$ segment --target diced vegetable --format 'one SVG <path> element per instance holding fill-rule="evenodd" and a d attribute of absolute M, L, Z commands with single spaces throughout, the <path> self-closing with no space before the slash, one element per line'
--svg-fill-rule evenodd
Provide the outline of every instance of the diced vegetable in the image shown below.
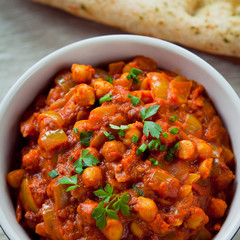
<path fill-rule="evenodd" d="M 130 225 L 130 229 L 133 235 L 139 238 L 140 238 L 142 237 L 144 233 L 140 226 L 136 223 L 138 222 L 133 221 Z"/>
<path fill-rule="evenodd" d="M 25 178 L 22 182 L 20 191 L 22 203 L 26 211 L 31 211 L 35 213 L 39 212 L 38 211 L 38 208 L 35 202 L 30 189 L 29 186 L 29 182 L 27 178 Z"/>
<path fill-rule="evenodd" d="M 53 149 L 58 146 L 62 145 L 62 144 L 67 142 L 68 140 L 68 138 L 64 131 L 62 129 L 58 129 L 56 130 L 51 130 L 44 133 L 41 133 L 38 140 L 39 145 L 46 150 L 49 151 Z"/>
<path fill-rule="evenodd" d="M 224 159 L 224 160 L 227 165 L 231 165 L 233 162 L 234 155 L 233 154 L 231 150 L 223 145 L 222 146 L 222 152 L 221 154 Z"/>
<path fill-rule="evenodd" d="M 50 111 L 46 111 L 42 113 L 38 116 L 38 122 L 40 123 L 43 119 L 47 117 L 52 119 L 60 128 L 63 126 L 64 122 L 62 118 L 59 113 L 58 113 L 54 111 L 48 110 Z"/>
<path fill-rule="evenodd" d="M 186 126 L 185 131 L 189 134 L 195 135 L 197 136 L 202 135 L 202 125 L 198 119 L 193 115 L 191 114 L 187 114 L 186 117 L 185 122 Z"/>
<path fill-rule="evenodd" d="M 213 159 L 211 158 L 207 158 L 209 159 L 206 159 L 202 162 L 200 164 L 198 169 L 201 175 L 202 179 L 205 179 L 209 177 L 211 172 L 212 165 Z"/>
<path fill-rule="evenodd" d="M 16 169 L 18 170 L 14 170 L 8 173 L 7 177 L 7 181 L 10 186 L 14 188 L 19 188 L 21 184 L 22 180 L 24 176 L 24 170 L 22 169 Z"/>
<path fill-rule="evenodd" d="M 161 98 L 165 100 L 167 99 L 167 95 L 169 84 L 167 77 L 168 76 L 164 73 L 160 73 L 152 72 L 153 73 L 148 73 L 147 76 L 149 80 L 150 86 L 153 93 L 157 98 Z"/>
<path fill-rule="evenodd" d="M 192 86 L 192 82 L 190 81 L 185 81 L 187 82 L 172 80 L 169 85 L 170 93 L 171 97 L 179 103 L 179 104 L 183 104 L 187 102 L 190 92 Z"/>
<path fill-rule="evenodd" d="M 53 193 L 55 204 L 57 209 L 60 209 L 64 207 L 68 204 L 70 199 L 69 198 L 69 193 L 66 192 L 66 185 L 61 184 L 57 182 L 56 182 L 53 188 Z"/>
<path fill-rule="evenodd" d="M 68 92 L 69 90 L 75 86 L 76 86 L 77 83 L 71 78 L 71 74 L 69 71 L 69 74 L 70 76 L 66 76 L 66 73 L 65 75 L 60 73 L 60 74 L 57 75 L 55 79 L 55 84 L 61 87 L 61 88 L 64 92 Z"/>

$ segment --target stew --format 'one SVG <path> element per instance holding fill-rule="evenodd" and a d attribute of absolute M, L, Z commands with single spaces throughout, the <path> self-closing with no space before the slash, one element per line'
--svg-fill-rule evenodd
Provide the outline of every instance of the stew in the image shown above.
<path fill-rule="evenodd" d="M 171 240 L 175 239 L 182 240 L 192 239 L 199 240 L 211 239 L 221 229 L 231 197 L 229 190 L 233 181 L 234 156 L 232 151 L 228 134 L 214 108 L 203 86 L 171 71 L 159 69 L 156 62 L 148 57 L 138 56 L 127 62 L 122 61 L 111 63 L 104 68 L 95 68 L 89 65 L 72 64 L 71 70 L 62 70 L 54 77 L 54 85 L 47 95 L 42 94 L 38 96 L 32 109 L 24 115 L 20 125 L 21 134 L 28 141 L 22 150 L 22 159 L 21 168 L 10 172 L 7 177 L 8 184 L 18 192 L 16 215 L 17 221 L 31 229 L 43 239 L 60 240 L 89 239 L 109 240 L 130 239 Z"/>

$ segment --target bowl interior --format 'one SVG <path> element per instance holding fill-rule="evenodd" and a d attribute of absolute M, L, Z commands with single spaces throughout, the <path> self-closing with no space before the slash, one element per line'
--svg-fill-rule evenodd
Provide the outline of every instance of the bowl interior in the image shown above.
<path fill-rule="evenodd" d="M 216 240 L 231 239 L 237 230 L 240 223 L 240 208 L 237 206 L 240 199 L 239 185 L 238 184 L 240 176 L 239 172 L 240 154 L 240 139 L 239 135 L 240 129 L 239 121 L 240 117 L 240 101 L 237 95 L 224 78 L 207 63 L 188 51 L 173 44 L 153 38 L 133 35 L 115 35 L 111 36 L 99 37 L 85 40 L 72 44 L 53 53 L 44 58 L 27 71 L 16 83 L 8 93 L 1 104 L 0 111 L 0 183 L 1 181 L 0 190 L 0 222 L 9 238 L 16 240 L 29 239 L 25 232 L 15 219 L 15 210 L 9 198 L 9 193 L 6 181 L 6 175 L 9 170 L 9 158 L 14 152 L 13 148 L 19 129 L 18 125 L 20 117 L 33 100 L 49 82 L 50 79 L 60 70 L 67 67 L 70 67 L 72 63 L 87 64 L 95 66 L 106 63 L 129 58 L 138 55 L 144 55 L 155 59 L 158 63 L 159 67 L 171 70 L 179 73 L 190 79 L 193 79 L 204 86 L 213 102 L 227 129 L 230 135 L 235 155 L 236 165 L 235 194 L 229 212 L 228 216 L 221 230 L 215 238 Z"/>

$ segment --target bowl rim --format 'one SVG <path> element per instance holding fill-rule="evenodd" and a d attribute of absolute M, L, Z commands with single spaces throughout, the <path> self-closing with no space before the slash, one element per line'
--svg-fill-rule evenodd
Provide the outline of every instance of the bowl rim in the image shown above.
<path fill-rule="evenodd" d="M 10 101 L 14 99 L 15 94 L 19 91 L 24 83 L 33 75 L 39 70 L 42 70 L 45 66 L 58 58 L 75 49 L 82 48 L 87 45 L 96 44 L 106 44 L 106 42 L 112 43 L 122 41 L 128 43 L 140 43 L 158 48 L 164 48 L 168 51 L 181 56 L 190 61 L 192 61 L 197 65 L 206 71 L 222 86 L 224 87 L 227 94 L 231 98 L 234 105 L 235 109 L 238 109 L 240 105 L 240 100 L 236 92 L 220 73 L 214 68 L 204 60 L 195 54 L 188 50 L 182 47 L 166 41 L 150 37 L 131 34 L 116 34 L 110 35 L 100 36 L 89 38 L 72 43 L 60 48 L 53 52 L 47 55 L 38 61 L 27 70 L 14 84 L 9 90 L 1 102 L 0 107 L 0 130 L 2 125 L 1 123 L 4 117 L 4 114 L 7 110 Z M 4 222 L 5 217 L 5 213 L 0 204 L 0 212 L 2 217 L 0 219 L 0 224 L 5 234 L 10 240 L 13 236 L 11 232 L 12 227 L 8 223 Z M 232 240 L 240 227 L 240 216 L 238 222 L 233 224 L 231 233 L 228 235 Z M 237 190 L 240 191 L 238 186 L 234 194 L 236 195 Z M 240 115 L 240 108 L 238 112 Z M 237 171 L 234 173 L 237 174 Z"/>

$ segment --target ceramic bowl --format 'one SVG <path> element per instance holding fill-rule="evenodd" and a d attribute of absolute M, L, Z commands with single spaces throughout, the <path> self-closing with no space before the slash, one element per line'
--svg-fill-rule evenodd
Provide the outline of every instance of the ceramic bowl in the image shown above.
<path fill-rule="evenodd" d="M 60 49 L 56 51 L 39 61 L 26 72 L 15 84 L 10 90 L 3 100 L 0 107 L 0 214 L 0 223 L 7 236 L 12 240 L 25 240 L 30 239 L 26 232 L 15 220 L 15 210 L 10 197 L 10 192 L 6 182 L 6 176 L 10 168 L 10 158 L 15 151 L 17 133 L 19 130 L 18 124 L 21 116 L 34 99 L 48 84 L 50 80 L 57 72 L 63 68 L 70 67 L 72 63 L 87 64 L 95 66 L 106 63 L 129 58 L 138 55 L 144 55 L 155 59 L 158 63 L 159 67 L 171 70 L 179 73 L 202 84 L 206 89 L 225 125 L 230 136 L 235 156 L 236 166 L 236 176 L 234 184 L 234 197 L 228 212 L 228 215 L 219 233 L 215 236 L 214 240 L 230 240 L 237 231 L 240 224 L 240 184 L 239 186 L 240 174 L 240 101 L 237 95 L 226 80 L 212 67 L 202 59 L 190 52 L 176 45 L 160 40 L 148 37 L 132 35 L 113 35 L 93 38 L 77 42 Z"/>

